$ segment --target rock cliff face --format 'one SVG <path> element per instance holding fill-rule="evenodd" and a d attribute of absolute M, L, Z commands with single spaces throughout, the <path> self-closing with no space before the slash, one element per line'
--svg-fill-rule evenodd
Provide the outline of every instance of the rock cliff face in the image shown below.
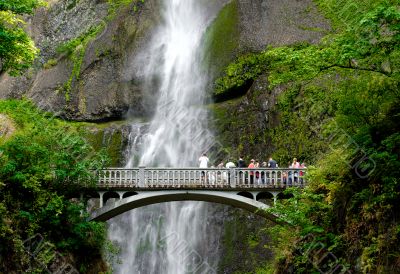
<path fill-rule="evenodd" d="M 110 122 L 99 125 L 91 123 L 86 123 L 79 127 L 79 129 L 91 144 L 96 151 L 104 149 L 111 160 L 110 166 L 117 167 L 124 167 L 130 159 L 127 158 L 129 154 L 137 155 L 141 147 L 143 139 L 148 131 L 149 124 L 137 122 L 132 125 L 127 122 Z M 137 160 L 139 159 L 134 159 L 134 166 L 138 165 Z"/>
<path fill-rule="evenodd" d="M 239 5 L 240 25 L 240 31 L 241 35 L 240 39 L 241 49 L 247 51 L 259 51 L 264 49 L 268 45 L 276 46 L 292 44 L 297 42 L 304 41 L 312 43 L 317 43 L 321 37 L 321 33 L 329 27 L 325 20 L 318 12 L 312 0 L 262 0 L 258 1 L 238 0 Z"/>
<path fill-rule="evenodd" d="M 330 28 L 327 20 L 319 13 L 317 8 L 311 0 L 300 1 L 292 0 L 262 0 L 258 1 L 232 0 L 224 9 L 209 29 L 208 57 L 215 76 L 224 75 L 224 69 L 235 57 L 264 50 L 270 46 L 282 46 L 300 43 L 317 43 Z M 268 130 L 279 124 L 279 114 L 275 108 L 278 96 L 286 89 L 282 86 L 269 91 L 267 75 L 262 73 L 254 82 L 248 83 L 233 93 L 237 94 L 231 97 L 228 93 L 226 98 L 211 106 L 214 117 L 213 123 L 217 137 L 226 148 L 234 159 L 242 154 L 250 159 L 256 158 L 263 162 L 274 149 Z M 209 88 L 213 92 L 213 85 Z"/>
<path fill-rule="evenodd" d="M 0 76 L 0 98 L 18 98 L 25 97 L 32 98 L 35 103 L 45 110 L 58 113 L 61 117 L 72 120 L 97 121 L 122 119 L 129 110 L 132 116 L 145 116 L 150 112 L 143 103 L 143 92 L 140 79 L 134 78 L 139 65 L 132 62 L 145 44 L 152 29 L 160 19 L 159 13 L 159 0 L 134 1 L 76 0 L 51 0 L 48 8 L 40 8 L 30 20 L 29 30 L 41 52 L 34 68 L 16 79 L 5 75 Z M 289 44 L 300 41 L 317 42 L 321 35 L 319 31 L 327 27 L 310 0 L 305 1 L 287 0 L 218 0 L 219 5 L 227 4 L 211 26 L 206 36 L 208 41 L 206 66 L 211 68 L 210 75 L 219 75 L 225 65 L 234 59 L 237 55 L 251 51 L 260 51 L 268 45 L 276 45 Z"/>
<path fill-rule="evenodd" d="M 298 1 L 296 0 L 258 0 L 254 1 L 244 0 L 231 0 L 220 13 L 209 29 L 206 35 L 207 43 L 206 52 L 207 60 L 212 70 L 212 74 L 216 76 L 220 75 L 224 67 L 236 57 L 239 55 L 251 52 L 258 52 L 263 50 L 270 46 L 277 46 L 288 45 L 300 42 L 318 43 L 324 32 L 329 29 L 329 25 L 325 19 L 319 13 L 316 7 L 311 0 Z"/>
<path fill-rule="evenodd" d="M 99 121 L 114 119 L 120 119 L 130 107 L 138 115 L 142 115 L 140 85 L 133 80 L 134 71 L 129 71 L 131 58 L 143 44 L 151 28 L 158 19 L 157 10 L 158 1 L 148 0 L 143 3 L 117 4 L 123 1 L 113 1 L 71 0 L 65 1 L 53 0 L 47 8 L 40 9 L 30 20 L 29 30 L 41 52 L 34 68 L 18 78 L 13 78 L 3 74 L 0 79 L 0 98 L 17 98 L 26 97 L 30 98 L 43 109 L 53 112 L 57 112 L 62 117 L 73 120 Z"/>
<path fill-rule="evenodd" d="M 7 75 L 0 75 L 0 98 L 30 98 L 42 109 L 58 114 L 62 118 L 73 120 L 95 122 L 120 120 L 127 116 L 146 119 L 151 112 L 151 107 L 145 104 L 142 83 L 137 72 L 141 65 L 135 61 L 147 44 L 152 30 L 160 19 L 160 0 L 133 1 L 51 0 L 47 8 L 40 8 L 29 21 L 28 29 L 41 51 L 35 66 L 20 77 L 14 78 Z M 206 35 L 205 61 L 204 66 L 212 79 L 222 74 L 226 65 L 242 54 L 260 51 L 271 45 L 284 45 L 304 41 L 316 43 L 328 26 L 311 1 L 283 0 L 217 0 L 215 5 L 224 7 L 208 29 Z M 266 77 L 262 76 L 246 91 L 244 97 L 218 104 L 213 108 L 216 112 L 216 131 L 221 139 L 229 139 L 228 145 L 234 148 L 245 144 L 245 148 L 241 151 L 247 154 L 261 142 L 264 152 L 271 148 L 268 137 L 260 133 L 278 121 L 272 110 L 278 91 L 266 91 Z M 128 136 L 129 126 L 119 132 L 120 126 L 107 124 L 108 129 L 103 126 L 94 128 L 96 138 L 92 137 L 96 146 L 102 143 L 96 139 L 109 140 L 113 144 L 120 144 L 113 154 L 113 163 L 124 163 L 117 153 L 126 150 L 128 142 L 120 139 Z M 241 136 L 241 132 L 249 131 L 246 141 Z M 232 112 L 239 119 L 226 119 Z M 257 117 L 249 122 L 247 118 L 252 110 L 252 117 Z M 228 130 L 239 134 L 227 134 Z"/>

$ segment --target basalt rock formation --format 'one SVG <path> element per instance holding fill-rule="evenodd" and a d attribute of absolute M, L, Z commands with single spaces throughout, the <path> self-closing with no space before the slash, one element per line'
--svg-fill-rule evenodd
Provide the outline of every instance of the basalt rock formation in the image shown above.
<path fill-rule="evenodd" d="M 0 98 L 31 98 L 40 108 L 55 113 L 68 120 L 90 121 L 95 122 L 122 119 L 129 111 L 129 115 L 137 117 L 147 116 L 152 111 L 143 101 L 143 84 L 137 74 L 140 64 L 135 63 L 135 58 L 146 45 L 150 33 L 160 19 L 157 8 L 160 4 L 157 0 L 135 1 L 128 2 L 118 1 L 110 1 L 70 0 L 66 1 L 52 0 L 48 7 L 39 9 L 29 21 L 28 29 L 41 51 L 35 66 L 20 77 L 14 78 L 7 75 L 0 75 Z M 210 75 L 220 75 L 224 67 L 237 56 L 244 53 L 263 50 L 266 46 L 290 44 L 301 41 L 318 42 L 322 30 L 327 28 L 327 24 L 317 12 L 311 1 L 278 0 L 259 0 L 255 1 L 239 0 L 219 0 L 216 5 L 226 5 L 207 32 L 206 64 L 210 69 Z"/>
<path fill-rule="evenodd" d="M 127 71 L 132 68 L 129 63 L 132 55 L 136 53 L 143 43 L 147 34 L 158 18 L 154 10 L 158 10 L 155 1 L 150 0 L 143 3 L 133 3 L 126 5 L 117 5 L 113 8 L 110 3 L 119 1 L 95 1 L 87 0 L 77 1 L 73 0 L 65 1 L 54 0 L 45 8 L 40 8 L 30 20 L 29 31 L 41 51 L 35 67 L 30 70 L 20 77 L 14 78 L 3 74 L 0 79 L 0 98 L 18 98 L 25 97 L 30 98 L 42 109 L 53 112 L 64 118 L 71 120 L 99 121 L 120 119 L 130 109 L 140 115 L 143 111 L 140 102 L 141 92 L 138 84 L 133 78 L 134 71 Z"/>

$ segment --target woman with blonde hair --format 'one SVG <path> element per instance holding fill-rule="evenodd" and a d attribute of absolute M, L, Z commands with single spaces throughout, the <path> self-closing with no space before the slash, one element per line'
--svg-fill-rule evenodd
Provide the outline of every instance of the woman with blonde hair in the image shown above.
<path fill-rule="evenodd" d="M 300 164 L 297 160 L 297 158 L 293 158 L 293 161 L 290 167 L 293 168 L 300 168 Z"/>

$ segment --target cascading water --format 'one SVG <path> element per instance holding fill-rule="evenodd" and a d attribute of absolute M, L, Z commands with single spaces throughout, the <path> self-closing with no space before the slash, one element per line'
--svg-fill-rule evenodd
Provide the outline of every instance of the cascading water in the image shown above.
<path fill-rule="evenodd" d="M 137 63 L 145 64 L 141 77 L 145 80 L 147 91 L 158 99 L 154 102 L 155 110 L 148 134 L 144 137 L 138 160 L 141 166 L 176 167 L 197 166 L 197 161 L 201 153 L 212 145 L 213 139 L 206 126 L 207 112 L 204 107 L 205 91 L 207 79 L 201 71 L 203 37 L 208 25 L 218 9 L 215 2 L 206 0 L 163 0 L 163 22 L 154 34 L 147 51 L 141 54 Z M 152 273 L 161 274 L 212 273 L 217 261 L 215 245 L 207 249 L 200 243 L 205 242 L 217 243 L 219 232 L 214 230 L 211 236 L 207 229 L 208 204 L 196 202 L 176 202 L 160 205 L 155 205 L 135 210 L 118 217 L 111 221 L 109 231 L 110 239 L 118 243 L 122 250 L 120 256 L 123 264 L 113 266 L 116 273 Z M 128 167 L 136 161 L 130 159 Z"/>
<path fill-rule="evenodd" d="M 159 79 L 158 96 L 158 101 L 155 113 L 150 129 L 150 134 L 144 147 L 140 165 L 150 165 L 180 167 L 180 166 L 197 165 L 196 160 L 204 147 L 205 140 L 201 136 L 205 132 L 204 123 L 206 119 L 206 113 L 203 107 L 206 80 L 199 67 L 201 55 L 201 43 L 203 34 L 206 28 L 206 21 L 203 17 L 201 1 L 191 0 L 166 0 L 165 12 L 165 23 L 160 29 L 152 43 L 151 56 L 145 74 Z"/>

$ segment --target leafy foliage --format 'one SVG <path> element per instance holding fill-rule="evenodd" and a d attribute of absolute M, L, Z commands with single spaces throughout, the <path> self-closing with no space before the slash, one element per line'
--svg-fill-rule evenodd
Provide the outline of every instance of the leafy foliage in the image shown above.
<path fill-rule="evenodd" d="M 39 0 L 15 0 L 11 1 L 7 0 L 2 0 L 0 3 L 0 10 L 3 11 L 10 11 L 16 14 L 32 14 L 34 9 L 41 5 L 44 5 L 44 2 Z"/>
<path fill-rule="evenodd" d="M 2 0 L 0 3 L 0 72 L 9 72 L 9 74 L 14 76 L 18 75 L 23 71 L 31 66 L 39 51 L 35 46 L 33 42 L 26 33 L 23 27 L 25 23 L 20 15 L 33 13 L 33 10 L 39 6 L 44 4 L 44 2 L 37 0 Z"/>
<path fill-rule="evenodd" d="M 311 233 L 338 258 L 338 262 L 357 273 L 395 273 L 400 267 L 400 256 L 398 223 L 400 210 L 398 205 L 400 165 L 399 119 L 400 115 L 400 74 L 400 12 L 397 1 L 363 1 L 360 11 L 355 12 L 349 7 L 360 6 L 358 2 L 349 0 L 339 1 L 318 1 L 319 6 L 333 22 L 334 30 L 317 45 L 300 44 L 284 47 L 270 48 L 255 56 L 241 58 L 227 68 L 226 75 L 217 82 L 217 92 L 227 92 L 235 85 L 241 85 L 244 80 L 254 79 L 261 75 L 268 75 L 269 89 L 285 88 L 276 107 L 280 114 L 280 125 L 268 131 L 276 148 L 274 156 L 281 162 L 286 162 L 293 156 L 315 163 L 315 168 L 308 171 L 309 186 L 303 193 L 293 192 L 293 198 L 281 202 L 273 211 L 292 226 L 275 228 L 274 235 L 279 235 L 277 243 L 277 272 L 287 273 L 291 269 L 298 273 L 309 273 L 317 270 L 303 251 L 313 243 L 308 240 L 300 241 L 293 248 L 293 241 Z"/>
<path fill-rule="evenodd" d="M 264 54 L 248 54 L 250 55 L 240 56 L 236 62 L 231 64 L 226 68 L 225 72 L 225 76 L 217 79 L 215 86 L 215 94 L 221 94 L 231 89 L 243 86 L 246 82 L 255 78 L 265 71 L 267 68 L 268 63 L 266 59 Z"/>
<path fill-rule="evenodd" d="M 109 8 L 109 17 L 115 16 L 115 15 L 117 11 L 120 7 L 127 6 L 134 2 L 133 9 L 135 12 L 138 11 L 139 2 L 140 3 L 144 4 L 145 0 L 134 0 L 136 1 L 128 0 L 108 0 Z"/>
<path fill-rule="evenodd" d="M 106 158 L 100 153 L 94 153 L 90 146 L 67 124 L 54 118 L 48 114 L 39 112 L 32 104 L 26 101 L 0 101 L 0 112 L 6 114 L 13 119 L 18 126 L 18 130 L 11 139 L 2 142 L 0 146 L 0 209 L 1 213 L 0 230 L 0 268 L 1 272 L 9 273 L 17 269 L 22 271 L 27 268 L 30 256 L 21 245 L 24 240 L 37 234 L 41 235 L 59 252 L 75 255 L 78 268 L 87 266 L 100 257 L 100 252 L 105 239 L 105 227 L 101 223 L 87 222 L 84 205 L 68 197 L 75 197 L 83 186 L 94 184 L 95 180 L 92 170 L 102 167 L 106 162 Z"/>

